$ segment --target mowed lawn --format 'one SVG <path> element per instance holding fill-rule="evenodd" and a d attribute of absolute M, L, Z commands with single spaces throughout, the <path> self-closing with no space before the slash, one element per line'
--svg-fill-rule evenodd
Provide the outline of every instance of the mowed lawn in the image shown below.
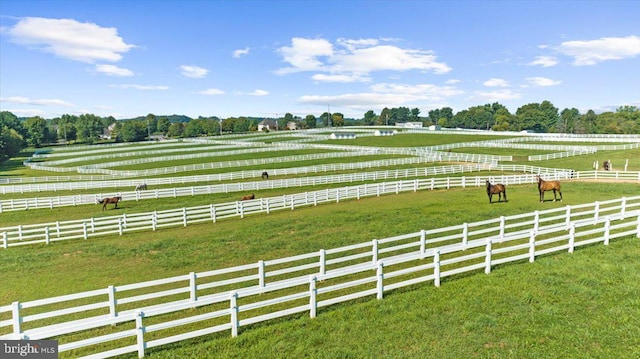
<path fill-rule="evenodd" d="M 385 299 L 366 298 L 321 309 L 315 319 L 300 315 L 241 328 L 239 337 L 233 338 L 226 332 L 174 344 L 151 350 L 146 354 L 153 358 L 474 358 L 640 358 L 640 270 L 640 238 L 614 240 L 609 246 L 599 244 L 578 248 L 575 253 L 560 253 L 537 258 L 535 263 L 523 262 L 496 267 L 488 276 L 481 271 L 445 279 L 440 288 L 425 284 L 385 293 Z M 563 181 L 564 202 L 539 203 L 535 185 L 507 186 L 509 202 L 489 204 L 484 188 L 423 191 L 341 202 L 225 220 L 215 223 L 61 242 L 0 250 L 0 305 L 143 281 L 252 263 L 379 239 L 417 231 L 577 204 L 640 195 L 640 184 Z M 574 158 L 526 164 L 553 167 L 588 169 L 589 157 Z M 614 164 L 625 158 L 633 159 L 638 150 L 600 154 L 615 157 Z M 56 210 L 37 210 L 33 214 L 51 211 L 41 217 L 55 217 Z M 42 221 L 29 219 L 29 212 L 18 216 L 32 224 Z M 260 195 L 278 194 L 273 190 Z"/>
<path fill-rule="evenodd" d="M 638 238 L 613 241 L 609 246 L 595 245 L 579 249 L 573 254 L 563 253 L 540 258 L 533 264 L 525 262 L 500 266 L 489 275 L 479 272 L 444 280 L 440 289 L 427 284 L 388 293 L 382 301 L 369 298 L 321 309 L 316 320 L 302 315 L 241 328 L 239 338 L 231 338 L 227 332 L 152 350 L 149 357 L 263 357 L 274 358 L 311 357 L 315 358 L 420 357 L 456 358 L 465 357 L 577 357 L 588 352 L 591 358 L 633 358 L 637 353 L 640 324 L 637 320 L 640 271 Z M 218 223 L 140 233 L 21 247 L 0 251 L 0 269 L 3 274 L 2 304 L 18 300 L 23 301 L 207 270 L 300 254 L 417 231 L 508 215 L 632 195 L 638 187 L 634 184 L 617 184 L 614 192 L 609 184 L 565 182 L 565 202 L 538 203 L 536 190 L 530 186 L 509 186 L 509 202 L 489 204 L 483 188 L 426 191 L 349 201 L 224 221 Z"/>

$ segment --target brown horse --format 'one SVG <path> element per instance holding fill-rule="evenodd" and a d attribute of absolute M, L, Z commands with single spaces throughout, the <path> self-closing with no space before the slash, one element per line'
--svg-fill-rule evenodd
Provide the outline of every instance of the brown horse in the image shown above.
<path fill-rule="evenodd" d="M 249 195 L 246 195 L 241 198 L 241 201 L 250 200 L 255 199 L 255 195 L 253 194 Z"/>
<path fill-rule="evenodd" d="M 116 204 L 115 205 L 114 208 L 117 208 L 118 202 L 122 200 L 122 197 L 120 196 L 115 196 L 117 197 L 104 198 L 100 200 L 99 201 L 100 204 L 103 204 L 103 209 L 101 210 L 106 210 L 106 208 L 107 204 L 112 203 Z"/>
<path fill-rule="evenodd" d="M 505 185 L 501 184 L 492 185 L 489 181 L 490 180 L 486 180 L 486 184 L 487 194 L 491 204 L 492 202 L 492 195 L 497 194 L 499 195 L 499 201 L 497 202 L 501 202 L 502 194 L 504 194 L 504 201 L 507 202 L 506 187 Z"/>
<path fill-rule="evenodd" d="M 554 195 L 554 203 L 556 200 L 556 190 L 560 195 L 560 201 L 562 202 L 563 198 L 562 197 L 561 186 L 560 182 L 555 180 L 553 181 L 544 181 L 540 176 L 536 176 L 537 181 L 538 183 L 538 187 L 541 204 L 544 202 L 544 191 L 553 191 Z"/>

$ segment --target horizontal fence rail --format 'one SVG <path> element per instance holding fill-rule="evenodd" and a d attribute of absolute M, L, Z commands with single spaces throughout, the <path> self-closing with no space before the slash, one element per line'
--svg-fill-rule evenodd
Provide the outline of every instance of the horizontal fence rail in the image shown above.
<path fill-rule="evenodd" d="M 4 227 L 0 227 L 0 246 L 5 249 L 9 247 L 42 243 L 49 244 L 57 241 L 73 239 L 87 239 L 91 237 L 145 230 L 156 230 L 163 227 L 185 226 L 198 223 L 214 223 L 219 220 L 229 218 L 243 218 L 248 215 L 287 209 L 293 210 L 305 206 L 315 206 L 321 203 L 333 202 L 405 192 L 415 192 L 421 190 L 427 190 L 474 187 L 484 186 L 485 177 L 476 176 L 469 179 L 465 177 L 419 179 L 349 186 L 280 196 L 193 207 L 186 207 L 168 210 L 75 220 Z M 501 175 L 488 178 L 494 180 L 498 178 L 504 184 L 522 184 L 535 182 L 535 175 Z M 557 172 L 546 176 L 548 180 L 569 178 L 570 172 Z"/>
<path fill-rule="evenodd" d="M 431 176 L 470 172 L 485 170 L 491 168 L 486 166 L 474 164 L 459 165 L 404 169 L 335 175 L 298 178 L 278 179 L 272 179 L 277 176 L 281 176 L 291 174 L 298 171 L 291 169 L 275 170 L 271 171 L 271 181 L 244 182 L 214 185 L 168 188 L 163 189 L 76 195 L 70 196 L 44 197 L 0 200 L 0 212 L 44 208 L 51 208 L 65 206 L 73 206 L 91 204 L 97 204 L 99 200 L 105 197 L 121 196 L 123 200 L 131 200 L 138 201 L 147 199 L 170 198 L 185 196 L 206 195 L 216 193 L 225 193 L 256 190 L 297 187 L 312 186 L 341 183 L 349 183 L 365 181 L 378 181 L 414 177 Z M 246 178 L 261 177 L 262 171 L 245 171 L 240 174 Z M 132 187 L 143 182 L 126 181 Z M 315 170 L 325 170 L 331 164 Z"/>
<path fill-rule="evenodd" d="M 443 278 L 474 271 L 489 273 L 495 266 L 520 261 L 534 262 L 536 257 L 562 251 L 571 253 L 578 247 L 596 243 L 608 244 L 613 239 L 635 237 L 640 239 L 640 196 L 558 208 L 429 230 L 424 230 L 388 238 L 284 258 L 260 261 L 246 265 L 118 286 L 26 302 L 15 302 L 0 308 L 0 326 L 0 339 L 34 339 L 57 338 L 60 342 L 59 352 L 70 352 L 82 348 L 93 357 L 107 357 L 136 352 L 140 358 L 151 348 L 216 332 L 228 332 L 236 337 L 241 327 L 299 313 L 308 313 L 311 318 L 316 317 L 320 308 L 364 297 L 383 298 L 384 293 L 397 288 L 428 282 L 439 287 Z M 109 331 L 98 331 L 84 339 L 65 340 L 65 335 L 111 327 Z"/>

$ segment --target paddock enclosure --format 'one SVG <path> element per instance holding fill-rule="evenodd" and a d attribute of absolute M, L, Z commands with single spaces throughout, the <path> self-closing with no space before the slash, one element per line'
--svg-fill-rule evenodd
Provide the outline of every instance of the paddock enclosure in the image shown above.
<path fill-rule="evenodd" d="M 129 144 L 56 147 L 37 151 L 23 160 L 28 177 L 16 170 L 0 177 L 0 269 L 3 273 L 0 297 L 0 339 L 58 339 L 62 357 L 171 356 L 191 350 L 202 354 L 210 344 L 243 352 L 236 345 L 265 331 L 297 322 L 293 347 L 305 347 L 314 334 L 303 328 L 320 325 L 317 320 L 355 325 L 362 320 L 334 319 L 335 314 L 354 312 L 378 302 L 384 303 L 429 290 L 419 306 L 429 308 L 429 296 L 436 296 L 455 282 L 481 281 L 481 275 L 506 275 L 553 257 L 588 253 L 604 246 L 615 252 L 617 243 L 640 242 L 640 136 L 604 135 L 595 136 L 449 131 L 405 130 L 388 137 L 375 136 L 375 128 L 348 128 L 357 138 L 332 140 L 328 130 L 290 131 Z M 564 203 L 539 202 L 536 176 L 562 182 Z M 509 201 L 498 206 L 487 203 L 486 181 L 508 185 Z M 102 212 L 101 198 L 121 196 L 118 207 Z M 612 162 L 608 172 L 593 165 L 603 157 Z M 518 310 L 496 298 L 484 298 L 505 310 Z M 399 322 L 403 315 L 392 311 L 380 315 Z M 627 324 L 625 332 L 640 334 L 640 325 Z M 538 280 L 549 280 L 544 267 L 537 270 Z M 632 307 L 635 290 L 621 301 Z M 365 337 L 365 332 L 354 327 L 352 335 Z M 424 315 L 417 309 L 405 309 L 414 316 Z M 488 353 L 501 348 L 483 346 Z M 623 338 L 622 347 L 634 342 Z M 256 198 L 240 199 L 253 192 Z"/>

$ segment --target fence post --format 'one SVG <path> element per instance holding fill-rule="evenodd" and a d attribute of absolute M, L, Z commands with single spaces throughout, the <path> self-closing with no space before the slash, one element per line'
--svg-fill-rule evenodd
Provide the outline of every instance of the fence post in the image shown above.
<path fill-rule="evenodd" d="M 491 271 L 491 261 L 492 243 L 491 239 L 488 239 L 486 244 L 486 248 L 485 253 L 486 253 L 485 264 L 485 274 L 489 274 Z"/>
<path fill-rule="evenodd" d="M 599 210 L 600 204 L 597 200 L 595 203 L 594 214 L 594 221 L 597 221 L 599 217 Z"/>
<path fill-rule="evenodd" d="M 210 208 L 211 218 L 213 223 L 216 223 L 216 209 L 214 205 L 212 204 L 210 204 Z"/>
<path fill-rule="evenodd" d="M 571 223 L 570 225 L 569 232 L 569 246 L 568 251 L 569 253 L 573 253 L 574 252 L 575 242 L 575 223 Z"/>
<path fill-rule="evenodd" d="M 263 260 L 259 260 L 258 263 L 258 269 L 259 283 L 259 287 L 264 288 L 265 286 L 265 264 Z"/>
<path fill-rule="evenodd" d="M 90 218 L 91 222 L 90 220 L 91 226 L 91 232 L 94 233 L 95 231 L 95 227 L 94 218 L 92 217 Z"/>
<path fill-rule="evenodd" d="M 20 311 L 21 305 L 19 301 L 16 301 L 12 303 L 11 308 L 12 312 L 13 332 L 15 336 L 19 339 L 22 339 L 21 328 L 22 319 L 20 316 Z"/>
<path fill-rule="evenodd" d="M 122 235 L 123 233 L 123 228 L 122 219 L 120 216 L 118 219 L 119 233 L 119 235 Z"/>
<path fill-rule="evenodd" d="M 383 282 L 384 278 L 383 267 L 384 266 L 383 261 L 378 261 L 377 264 L 376 274 L 377 278 L 377 294 L 376 298 L 379 299 L 383 299 L 384 286 Z"/>
<path fill-rule="evenodd" d="M 636 237 L 639 238 L 640 238 L 640 215 L 638 215 L 637 222 L 638 224 L 636 230 Z"/>
<path fill-rule="evenodd" d="M 420 252 L 423 256 L 422 255 L 421 259 L 424 259 L 424 256 L 426 248 L 426 232 L 425 230 L 421 230 L 420 233 Z"/>
<path fill-rule="evenodd" d="M 322 249 L 321 249 L 319 253 L 319 261 L 320 261 L 319 265 L 320 269 L 319 273 L 320 275 L 324 275 L 326 272 L 326 250 Z"/>
<path fill-rule="evenodd" d="M 85 222 L 83 222 L 83 238 L 86 239 L 88 238 L 87 227 L 87 223 Z"/>
<path fill-rule="evenodd" d="M 468 243 L 468 223 L 463 223 L 463 230 L 462 237 L 463 235 L 462 242 L 462 243 L 465 247 Z"/>
<path fill-rule="evenodd" d="M 566 212 L 565 216 L 566 219 L 565 224 L 567 229 L 570 229 L 571 223 L 570 219 L 571 211 L 571 207 L 569 204 L 566 208 Z"/>
<path fill-rule="evenodd" d="M 183 226 L 186 227 L 187 225 L 187 214 L 186 207 L 183 207 Z"/>
<path fill-rule="evenodd" d="M 239 201 L 237 203 L 236 201 L 237 207 L 237 211 L 239 212 L 240 216 L 240 218 L 244 218 L 243 203 L 244 202 Z"/>
<path fill-rule="evenodd" d="M 113 285 L 109 285 L 107 289 L 108 291 L 109 303 L 109 307 L 110 317 L 113 318 L 117 317 L 118 313 L 117 312 L 116 304 L 115 291 L 116 293 L 115 288 Z"/>
<path fill-rule="evenodd" d="M 610 236 L 610 223 L 611 221 L 609 217 L 607 217 L 605 222 L 604 239 L 604 245 L 608 245 L 609 244 Z"/>
<path fill-rule="evenodd" d="M 503 242 L 504 238 L 505 230 L 505 216 L 500 216 L 500 232 L 499 234 L 500 242 Z"/>
<path fill-rule="evenodd" d="M 144 316 L 144 312 L 140 311 L 136 311 L 135 315 L 136 317 L 136 329 L 137 345 L 138 357 L 140 358 L 144 357 L 145 347 L 146 346 L 144 340 L 145 327 L 143 325 L 142 320 Z"/>
<path fill-rule="evenodd" d="M 624 197 L 622 198 L 621 207 L 621 219 L 624 219 L 624 217 L 626 209 L 626 197 Z"/>
<path fill-rule="evenodd" d="M 47 227 L 49 226 L 45 227 L 44 232 L 45 230 L 45 241 L 47 245 L 50 244 L 50 240 L 49 227 Z"/>
<path fill-rule="evenodd" d="M 378 261 L 378 241 L 377 239 L 373 239 L 372 242 L 372 263 L 376 264 L 375 263 Z"/>
<path fill-rule="evenodd" d="M 6 231 L 5 230 L 2 234 L 3 240 L 3 248 L 6 249 L 8 248 L 8 235 Z M 640 229 L 639 231 L 639 236 L 640 234 Z M 640 228 L 640 223 L 639 226 Z"/>
<path fill-rule="evenodd" d="M 434 253 L 433 262 L 434 260 L 434 284 L 436 287 L 440 287 L 440 250 L 436 249 Z"/>
<path fill-rule="evenodd" d="M 156 231 L 157 225 L 157 211 L 154 211 L 152 214 L 151 223 L 152 221 L 152 230 L 155 231 Z"/>
<path fill-rule="evenodd" d="M 22 225 L 18 225 L 18 235 L 19 241 L 22 241 Z"/>
<path fill-rule="evenodd" d="M 315 275 L 311 275 L 310 278 L 309 284 L 310 310 L 310 318 L 315 318 L 317 314 L 317 278 Z"/>
<path fill-rule="evenodd" d="M 529 245 L 529 262 L 532 263 L 535 261 L 535 239 L 536 233 L 533 231 L 530 232 Z"/>
<path fill-rule="evenodd" d="M 231 331 L 232 337 L 237 337 L 238 335 L 238 328 L 239 324 L 238 317 L 238 307 L 237 305 L 238 293 L 235 291 L 231 293 L 230 297 L 231 325 Z"/>
<path fill-rule="evenodd" d="M 196 281 L 197 277 L 195 272 L 190 272 L 189 275 L 190 296 L 191 303 L 197 301 L 197 285 Z"/>
<path fill-rule="evenodd" d="M 537 209 L 534 213 L 534 227 L 533 229 L 535 233 L 537 233 L 539 228 L 539 216 L 540 218 L 539 212 Z"/>

